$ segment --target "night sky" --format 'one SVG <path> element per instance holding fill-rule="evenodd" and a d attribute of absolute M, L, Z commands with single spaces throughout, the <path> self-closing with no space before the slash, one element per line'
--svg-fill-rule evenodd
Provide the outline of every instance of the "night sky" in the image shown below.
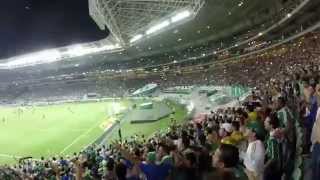
<path fill-rule="evenodd" d="M 88 42 L 101 39 L 107 36 L 108 33 L 100 30 L 89 15 L 88 4 L 88 0 L 2 0 L 0 7 L 0 59 L 43 49 L 58 47 L 75 43 Z"/>

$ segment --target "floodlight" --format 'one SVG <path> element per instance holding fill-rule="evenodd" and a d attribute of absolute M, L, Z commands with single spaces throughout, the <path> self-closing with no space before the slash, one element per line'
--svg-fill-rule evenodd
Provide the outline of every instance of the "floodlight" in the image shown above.
<path fill-rule="evenodd" d="M 87 54 L 91 53 L 90 52 L 90 49 L 85 47 L 82 45 L 75 45 L 69 48 L 68 49 L 68 54 L 71 56 L 81 56 Z"/>
<path fill-rule="evenodd" d="M 118 44 L 109 44 L 107 45 L 91 47 L 86 47 L 83 45 L 78 45 L 72 46 L 72 47 L 68 49 L 68 53 L 70 56 L 74 56 L 74 57 L 86 55 L 88 54 L 95 53 L 103 51 L 112 50 L 117 49 L 122 47 Z"/>
<path fill-rule="evenodd" d="M 48 63 L 57 61 L 61 58 L 61 54 L 56 50 L 46 50 L 37 53 L 33 53 L 28 55 L 18 57 L 13 60 L 6 63 L 6 65 L 8 68 L 21 67 L 31 65 L 39 64 L 44 63 Z"/>
<path fill-rule="evenodd" d="M 148 35 L 160 30 L 170 25 L 170 22 L 167 20 L 163 21 L 163 22 L 156 25 L 147 30 L 146 33 Z"/>
<path fill-rule="evenodd" d="M 132 43 L 141 39 L 143 36 L 142 34 L 139 34 L 135 36 L 130 40 L 130 43 Z"/>
<path fill-rule="evenodd" d="M 175 23 L 176 22 L 180 21 L 189 17 L 190 17 L 191 13 L 189 10 L 186 10 L 177 14 L 171 18 L 171 22 Z"/>
<path fill-rule="evenodd" d="M 61 61 L 63 60 L 65 55 L 69 57 L 76 57 L 86 55 L 93 53 L 97 53 L 103 51 L 114 50 L 119 49 L 117 50 L 121 50 L 121 46 L 117 43 L 118 44 L 104 44 L 101 46 L 99 46 L 91 44 L 81 45 L 79 44 L 68 47 L 66 53 L 64 53 L 58 49 L 54 49 L 46 50 L 21 56 L 15 57 L 8 59 L 8 61 L 4 63 L 0 63 L 0 69 L 10 69 L 23 67 L 35 65 L 39 64 L 50 63 L 54 62 Z"/>
<path fill-rule="evenodd" d="M 107 45 L 106 45 L 94 47 L 90 49 L 89 48 L 89 53 L 94 53 L 110 50 L 119 49 L 121 48 L 120 44 L 109 44 Z"/>
<path fill-rule="evenodd" d="M 109 50 L 120 49 L 121 47 L 121 45 L 117 43 L 118 44 L 111 44 L 103 46 L 104 51 L 105 50 Z"/>
<path fill-rule="evenodd" d="M 161 22 L 164 20 L 168 19 L 169 22 L 176 22 L 181 20 L 192 15 L 197 15 L 205 4 L 205 0 L 88 0 L 89 4 L 89 11 L 90 15 L 99 27 L 101 30 L 105 30 L 107 26 L 110 33 L 120 44 L 125 45 L 132 43 L 132 37 L 142 32 L 146 32 L 150 27 L 149 25 L 155 22 Z M 150 34 L 156 31 L 154 30 L 148 31 Z"/>

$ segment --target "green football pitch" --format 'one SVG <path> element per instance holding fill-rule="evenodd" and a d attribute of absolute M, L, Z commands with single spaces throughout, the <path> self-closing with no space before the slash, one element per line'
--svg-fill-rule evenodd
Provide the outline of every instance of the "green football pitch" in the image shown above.
<path fill-rule="evenodd" d="M 16 162 L 18 158 L 30 156 L 34 158 L 70 155 L 70 154 L 80 151 L 88 145 L 94 142 L 97 138 L 101 136 L 109 126 L 117 120 L 115 115 L 119 109 L 131 107 L 135 102 L 128 100 L 122 100 L 120 101 L 114 101 L 79 103 L 68 103 L 56 105 L 25 107 L 0 107 L 0 164 Z M 166 129 L 169 123 L 168 117 L 158 122 L 141 125 L 132 125 L 128 122 L 124 124 L 122 130 L 126 136 L 130 136 L 136 133 L 140 133 L 142 129 L 146 129 L 145 135 L 149 135 L 160 129 Z M 177 109 L 175 115 L 177 119 L 182 119 L 185 115 L 185 108 L 175 104 L 173 108 Z M 112 132 L 110 139 L 117 137 L 116 132 Z"/>

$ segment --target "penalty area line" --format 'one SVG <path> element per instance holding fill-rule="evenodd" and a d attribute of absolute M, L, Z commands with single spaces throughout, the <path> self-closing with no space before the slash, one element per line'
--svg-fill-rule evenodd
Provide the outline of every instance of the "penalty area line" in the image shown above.
<path fill-rule="evenodd" d="M 95 124 L 89 129 L 82 134 L 80 135 L 76 138 L 67 146 L 58 154 L 62 154 L 66 151 L 72 146 L 76 143 L 83 137 L 90 133 L 93 129 L 97 127 L 98 123 L 99 124 L 101 123 L 99 122 Z"/>
<path fill-rule="evenodd" d="M 6 154 L 0 154 L 0 157 L 11 158 L 23 158 L 20 156 L 18 156 Z"/>

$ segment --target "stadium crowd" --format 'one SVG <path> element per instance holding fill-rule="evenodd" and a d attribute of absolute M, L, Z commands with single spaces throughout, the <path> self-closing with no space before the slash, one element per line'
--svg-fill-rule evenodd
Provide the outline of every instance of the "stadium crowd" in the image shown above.
<path fill-rule="evenodd" d="M 212 80 L 217 84 L 242 84 L 252 87 L 252 93 L 240 106 L 221 109 L 211 112 L 201 121 L 189 121 L 185 124 L 176 124 L 174 118 L 167 132 L 155 135 L 148 139 L 142 136 L 128 139 L 121 139 L 106 146 L 90 146 L 83 151 L 67 157 L 53 157 L 49 159 L 42 158 L 38 160 L 30 159 L 20 159 L 18 164 L 0 168 L 0 179 L 36 179 L 89 180 L 94 179 L 117 180 L 138 180 L 142 179 L 153 180 L 175 179 L 179 180 L 198 179 L 208 180 L 213 179 L 227 180 L 231 179 L 270 180 L 298 178 L 298 175 L 302 154 L 310 155 L 312 175 L 311 179 L 320 180 L 320 112 L 318 108 L 320 104 L 320 68 L 319 51 L 320 46 L 316 35 L 311 34 L 308 38 L 302 39 L 286 46 L 274 49 L 262 54 L 249 57 L 245 60 L 201 74 L 197 79 L 182 77 L 169 77 L 159 83 L 185 82 L 190 85 L 190 80 L 196 84 L 202 81 L 209 84 Z"/>

